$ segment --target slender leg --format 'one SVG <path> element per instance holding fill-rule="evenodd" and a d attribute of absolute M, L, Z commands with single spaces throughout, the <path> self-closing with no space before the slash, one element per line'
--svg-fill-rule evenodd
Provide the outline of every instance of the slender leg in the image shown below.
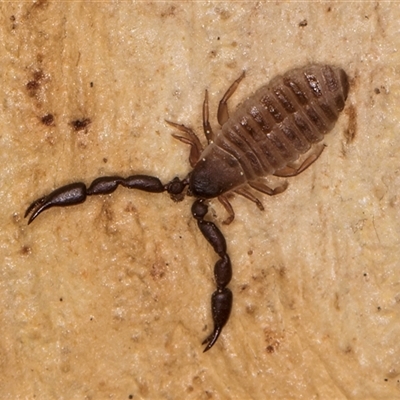
<path fill-rule="evenodd" d="M 233 295 L 229 288 L 226 287 L 230 282 L 232 275 L 232 269 L 230 259 L 227 253 L 227 248 L 224 236 L 214 223 L 204 220 L 204 218 L 208 211 L 208 207 L 203 200 L 199 199 L 192 204 L 192 215 L 197 220 L 198 226 L 203 235 L 213 248 L 220 258 L 216 263 L 214 269 L 214 273 L 217 290 L 212 294 L 211 301 L 211 305 L 214 328 L 212 333 L 204 340 L 202 344 L 207 344 L 203 352 L 208 351 L 216 342 L 222 330 L 229 318 L 232 306 Z"/>
<path fill-rule="evenodd" d="M 184 196 L 182 193 L 188 183 L 188 179 L 181 180 L 175 178 L 164 186 L 159 179 L 155 177 L 144 175 L 134 175 L 127 178 L 115 176 L 106 176 L 95 179 L 88 188 L 82 182 L 73 183 L 59 188 L 55 190 L 48 195 L 41 198 L 33 202 L 26 211 L 25 217 L 31 214 L 28 223 L 29 224 L 40 214 L 47 209 L 57 206 L 62 207 L 79 204 L 85 201 L 87 196 L 109 194 L 115 191 L 119 185 L 131 189 L 136 189 L 148 192 L 159 193 L 166 191 L 170 194 L 171 198 L 176 201 L 182 200 Z"/>
<path fill-rule="evenodd" d="M 214 141 L 214 134 L 212 130 L 211 126 L 209 122 L 209 111 L 208 96 L 208 92 L 206 89 L 205 94 L 205 98 L 203 104 L 203 128 L 205 136 L 207 140 L 208 145 L 209 144 Z"/>
<path fill-rule="evenodd" d="M 264 211 L 264 207 L 260 200 L 256 197 L 249 191 L 244 188 L 239 188 L 241 189 L 236 189 L 234 192 L 242 196 L 255 203 L 259 209 L 259 210 Z"/>
<path fill-rule="evenodd" d="M 223 206 L 227 212 L 228 213 L 228 217 L 222 222 L 224 225 L 228 225 L 234 220 L 235 216 L 234 210 L 227 196 L 225 195 L 218 196 L 218 198 L 219 201 Z"/>
<path fill-rule="evenodd" d="M 271 196 L 279 194 L 286 190 L 288 186 L 288 184 L 286 181 L 282 184 L 273 189 L 268 186 L 261 180 L 258 180 L 250 182 L 247 184 L 250 186 L 254 189 L 263 193 Z"/>
<path fill-rule="evenodd" d="M 316 148 L 315 152 L 308 156 L 302 163 L 299 167 L 294 167 L 288 166 L 280 170 L 275 172 L 274 175 L 280 177 L 290 177 L 295 176 L 301 173 L 307 169 L 310 166 L 319 158 L 323 151 L 325 147 L 325 145 L 321 145 Z"/>
<path fill-rule="evenodd" d="M 182 142 L 191 146 L 189 157 L 190 166 L 194 167 L 199 159 L 200 155 L 203 150 L 201 143 L 197 136 L 192 129 L 186 127 L 186 126 L 169 121 L 165 120 L 169 125 L 187 134 L 189 136 L 182 136 L 175 134 L 171 134 L 174 138 Z"/>
<path fill-rule="evenodd" d="M 227 102 L 236 90 L 238 86 L 241 81 L 245 76 L 245 71 L 243 71 L 243 72 L 239 78 L 235 80 L 231 86 L 228 89 L 221 100 L 220 99 L 217 116 L 218 121 L 221 126 L 229 119 L 229 114 L 228 109 Z"/>

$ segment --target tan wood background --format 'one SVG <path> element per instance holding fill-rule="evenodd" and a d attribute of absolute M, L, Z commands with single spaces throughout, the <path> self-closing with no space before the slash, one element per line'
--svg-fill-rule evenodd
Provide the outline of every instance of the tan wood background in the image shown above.
<path fill-rule="evenodd" d="M 400 397 L 400 123 L 400 9 L 396 3 L 328 2 L 57 2 L 45 1 L 3 3 L 0 7 L 0 171 L 0 398 L 5 399 L 321 399 L 392 399 Z M 190 171 L 187 148 L 172 138 L 166 119 L 184 123 L 201 133 L 201 106 L 205 89 L 209 89 L 212 125 L 217 129 L 216 110 L 219 98 L 243 69 L 247 76 L 233 97 L 230 109 L 275 75 L 311 62 L 328 63 L 343 67 L 352 79 L 347 107 L 326 142 L 327 147 L 318 162 L 298 177 L 292 178 L 287 192 L 273 198 L 264 197 L 264 213 L 243 198 L 233 199 L 237 219 L 228 227 L 223 227 L 233 265 L 234 308 L 230 320 L 214 349 L 203 355 L 201 343 L 212 327 L 209 298 L 214 288 L 212 269 L 216 258 L 190 215 L 191 199 L 175 204 L 168 197 L 120 189 L 111 196 L 92 198 L 79 207 L 49 210 L 28 227 L 22 215 L 30 202 L 61 185 L 81 180 L 88 184 L 98 175 L 148 173 L 167 181 Z M 217 201 L 211 201 L 211 214 L 219 225 L 226 215 Z"/>

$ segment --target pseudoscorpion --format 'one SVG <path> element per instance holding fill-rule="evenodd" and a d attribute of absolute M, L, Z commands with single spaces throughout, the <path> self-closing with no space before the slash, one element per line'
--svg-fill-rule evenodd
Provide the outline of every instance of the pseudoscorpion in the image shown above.
<path fill-rule="evenodd" d="M 276 77 L 260 88 L 239 106 L 233 115 L 229 118 L 227 102 L 243 78 L 244 73 L 232 84 L 219 103 L 218 118 L 221 128 L 215 136 L 209 123 L 208 100 L 207 90 L 203 106 L 203 125 L 208 144 L 204 149 L 195 133 L 187 127 L 166 121 L 180 131 L 181 135 L 173 134 L 175 138 L 190 145 L 189 160 L 193 170 L 183 179 L 175 178 L 164 185 L 157 177 L 143 175 L 133 175 L 126 178 L 115 176 L 105 176 L 95 179 L 89 187 L 80 182 L 66 185 L 35 201 L 28 207 L 25 217 L 31 214 L 28 225 L 43 211 L 54 206 L 68 206 L 84 202 L 87 196 L 110 194 L 119 186 L 155 193 L 167 192 L 176 201 L 182 200 L 186 194 L 195 198 L 191 212 L 202 234 L 211 245 L 219 257 L 214 268 L 216 289 L 211 298 L 211 305 L 214 330 L 204 341 L 206 352 L 214 345 L 229 317 L 232 305 L 232 291 L 227 287 L 233 274 L 224 236 L 214 223 L 205 219 L 208 210 L 207 199 L 218 198 L 228 212 L 228 217 L 223 223 L 228 224 L 234 220 L 234 212 L 226 194 L 234 192 L 247 198 L 263 209 L 262 203 L 253 193 L 253 189 L 269 195 L 281 193 L 288 187 L 286 183 L 272 190 L 263 179 L 268 175 L 283 177 L 295 176 L 303 171 L 319 157 L 324 146 L 320 144 L 325 134 L 332 129 L 344 107 L 349 88 L 348 77 L 342 68 L 326 65 L 308 65 L 294 69 L 281 76 Z M 304 153 L 305 157 L 299 165 L 292 164 Z"/>

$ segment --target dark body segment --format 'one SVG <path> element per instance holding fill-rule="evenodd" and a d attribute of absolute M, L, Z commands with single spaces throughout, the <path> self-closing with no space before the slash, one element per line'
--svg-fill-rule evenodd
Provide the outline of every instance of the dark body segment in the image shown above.
<path fill-rule="evenodd" d="M 235 113 L 222 127 L 221 132 L 217 135 L 214 145 L 231 155 L 238 161 L 244 174 L 244 181 L 250 181 L 276 172 L 285 167 L 310 149 L 313 144 L 321 141 L 326 133 L 332 129 L 337 120 L 346 100 L 349 86 L 346 73 L 340 68 L 323 65 L 311 65 L 306 67 L 295 69 L 275 78 L 268 84 L 260 88 L 237 109 Z"/>

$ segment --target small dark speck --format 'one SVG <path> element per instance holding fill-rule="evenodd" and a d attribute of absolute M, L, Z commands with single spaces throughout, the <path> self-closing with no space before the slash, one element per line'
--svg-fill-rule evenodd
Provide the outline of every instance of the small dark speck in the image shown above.
<path fill-rule="evenodd" d="M 174 17 L 176 12 L 176 7 L 173 5 L 170 6 L 162 12 L 161 13 L 161 17 L 164 18 L 170 17 Z"/>
<path fill-rule="evenodd" d="M 25 246 L 22 246 L 21 250 L 21 254 L 24 255 L 29 255 L 31 252 L 31 248 L 29 246 L 23 245 Z"/>
<path fill-rule="evenodd" d="M 129 399 L 133 399 L 133 395 L 129 395 L 128 397 Z"/>
<path fill-rule="evenodd" d="M 380 94 L 381 93 L 379 88 L 375 88 L 374 90 L 375 94 Z"/>
<path fill-rule="evenodd" d="M 364 273 L 363 276 L 366 277 L 367 275 L 367 273 Z"/>
<path fill-rule="evenodd" d="M 302 20 L 299 24 L 299 27 L 306 27 L 308 23 L 306 19 Z"/>
<path fill-rule="evenodd" d="M 93 82 L 90 82 L 90 87 L 93 88 L 94 84 Z"/>
<path fill-rule="evenodd" d="M 72 121 L 71 124 L 75 131 L 79 131 L 85 129 L 91 122 L 92 121 L 88 118 L 82 118 L 84 119 L 80 119 Z"/>
<path fill-rule="evenodd" d="M 54 116 L 51 114 L 45 114 L 41 119 L 41 121 L 44 125 L 49 126 L 54 125 Z"/>
<path fill-rule="evenodd" d="M 13 14 L 10 18 L 10 20 L 12 23 L 11 28 L 12 30 L 16 29 L 16 19 L 14 15 Z"/>
<path fill-rule="evenodd" d="M 378 305 L 377 310 L 380 311 L 381 309 L 380 305 L 379 307 Z"/>
<path fill-rule="evenodd" d="M 331 12 L 332 8 L 331 10 L 331 7 L 328 7 L 327 10 L 327 12 Z"/>
<path fill-rule="evenodd" d="M 383 380 L 386 382 L 389 380 L 386 378 Z"/>
<path fill-rule="evenodd" d="M 217 40 L 220 40 L 220 37 L 217 37 Z"/>
<path fill-rule="evenodd" d="M 26 88 L 30 91 L 34 91 L 38 89 L 40 85 L 39 86 L 39 82 L 35 80 L 33 80 L 29 81 L 26 85 Z"/>
<path fill-rule="evenodd" d="M 105 163 L 109 162 L 108 161 L 108 160 L 105 156 L 103 159 L 104 164 Z"/>
<path fill-rule="evenodd" d="M 59 300 L 61 303 L 63 300 L 63 298 L 61 296 Z"/>
<path fill-rule="evenodd" d="M 33 76 L 34 80 L 39 81 L 44 78 L 44 75 L 43 71 L 39 70 L 33 73 Z"/>
<path fill-rule="evenodd" d="M 274 347 L 270 345 L 266 347 L 266 349 L 268 353 L 273 353 L 274 351 Z"/>

